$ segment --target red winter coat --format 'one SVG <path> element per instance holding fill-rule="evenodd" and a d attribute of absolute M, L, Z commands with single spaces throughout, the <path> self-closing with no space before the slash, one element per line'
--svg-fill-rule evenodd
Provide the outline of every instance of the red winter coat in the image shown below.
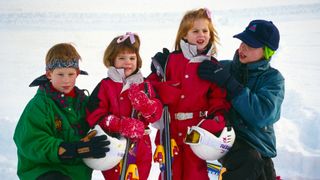
<path fill-rule="evenodd" d="M 173 179 L 179 180 L 182 179 L 208 179 L 206 162 L 196 156 L 188 145 L 184 143 L 188 126 L 193 126 L 198 124 L 204 117 L 199 117 L 198 113 L 208 111 L 208 115 L 223 115 L 223 112 L 228 110 L 230 106 L 226 99 L 226 91 L 218 87 L 217 85 L 199 78 L 197 72 L 200 62 L 205 59 L 194 58 L 193 60 L 186 59 L 181 51 L 172 53 L 169 55 L 165 73 L 166 75 L 166 82 L 161 82 L 157 75 L 155 73 L 151 74 L 148 78 L 159 95 L 162 102 L 168 106 L 171 118 L 170 127 L 170 136 L 177 142 L 179 149 L 179 155 L 174 157 L 173 165 Z M 224 119 L 222 122 L 210 121 L 210 131 L 214 133 L 222 130 L 225 125 Z M 177 113 L 194 113 L 193 119 L 179 120 L 176 117 Z M 156 139 L 156 144 L 159 144 L 159 132 Z M 217 61 L 212 56 L 212 61 Z"/>
<path fill-rule="evenodd" d="M 104 79 L 97 85 L 89 99 L 87 115 L 87 121 L 92 128 L 96 123 L 97 124 L 108 115 L 112 114 L 118 117 L 131 117 L 132 108 L 131 103 L 128 97 L 128 92 L 127 88 L 129 87 L 131 83 L 139 83 L 139 87 L 144 91 L 144 87 L 143 78 L 139 71 L 138 73 L 130 77 L 138 76 L 138 78 L 131 79 L 131 81 L 127 83 L 128 87 L 123 85 L 125 82 L 123 82 L 121 77 L 114 77 L 114 74 L 109 74 L 109 78 Z M 141 180 L 147 180 L 151 168 L 152 156 L 151 143 L 149 135 L 144 135 L 143 138 L 138 141 L 136 145 L 136 156 L 135 160 L 138 167 L 139 175 Z M 114 168 L 103 172 L 104 177 L 109 180 L 118 180 L 120 176 L 117 170 L 118 166 L 115 166 Z M 149 92 L 151 99 L 154 99 L 154 92 Z M 147 128 L 149 123 L 142 120 Z"/>

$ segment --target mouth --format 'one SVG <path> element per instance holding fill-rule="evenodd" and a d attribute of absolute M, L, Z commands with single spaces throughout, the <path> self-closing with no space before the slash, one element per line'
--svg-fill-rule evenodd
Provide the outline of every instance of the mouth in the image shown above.
<path fill-rule="evenodd" d="M 198 45 L 199 44 L 203 44 L 204 42 L 204 40 L 202 39 L 200 39 L 196 41 Z"/>
<path fill-rule="evenodd" d="M 239 58 L 241 59 L 245 59 L 246 57 L 247 56 L 242 53 L 239 53 Z"/>
<path fill-rule="evenodd" d="M 131 71 L 133 69 L 131 68 L 124 68 L 124 71 Z"/>
<path fill-rule="evenodd" d="M 65 90 L 67 90 L 71 87 L 69 86 L 64 86 L 62 88 Z"/>

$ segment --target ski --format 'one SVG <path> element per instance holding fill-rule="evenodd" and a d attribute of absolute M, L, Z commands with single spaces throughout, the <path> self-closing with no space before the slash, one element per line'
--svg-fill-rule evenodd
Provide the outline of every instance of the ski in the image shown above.
<path fill-rule="evenodd" d="M 129 150 L 131 145 L 131 140 L 128 138 L 127 137 L 125 152 L 122 162 L 121 172 L 120 175 L 120 180 L 125 180 L 126 173 L 128 164 L 127 165 L 128 159 Z"/>
<path fill-rule="evenodd" d="M 172 180 L 172 161 L 171 156 L 172 158 L 171 146 L 170 127 L 170 116 L 169 111 L 167 106 L 163 106 L 163 114 L 160 120 L 161 125 L 160 130 L 160 144 L 164 146 L 165 153 L 164 151 L 165 160 L 164 171 L 161 171 L 161 175 L 162 179 L 167 180 Z M 165 71 L 157 61 L 155 58 L 152 58 L 152 62 L 154 66 L 157 71 L 157 74 L 162 80 L 164 83 L 166 80 Z"/>
<path fill-rule="evenodd" d="M 223 167 L 219 164 L 208 162 L 207 163 L 207 168 L 209 173 L 212 174 L 219 176 L 218 175 L 220 174 L 221 170 Z"/>
<path fill-rule="evenodd" d="M 164 110 L 163 113 L 164 113 L 163 117 L 164 129 L 162 130 L 164 133 L 164 142 L 163 142 L 165 150 L 165 180 L 171 180 L 172 178 L 172 168 L 171 170 L 172 165 L 171 156 L 172 158 L 171 148 L 171 144 L 170 129 L 169 125 L 170 121 L 170 115 L 167 106 L 164 106 Z"/>

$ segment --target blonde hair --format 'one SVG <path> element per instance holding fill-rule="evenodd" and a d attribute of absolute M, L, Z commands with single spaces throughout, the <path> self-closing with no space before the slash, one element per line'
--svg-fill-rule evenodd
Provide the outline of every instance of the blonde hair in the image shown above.
<path fill-rule="evenodd" d="M 50 64 L 57 60 L 58 59 L 62 61 L 70 62 L 76 60 L 77 61 L 81 59 L 81 57 L 77 51 L 71 44 L 67 43 L 59 43 L 50 48 L 48 52 L 47 53 L 45 60 L 46 65 Z"/>
<path fill-rule="evenodd" d="M 124 52 L 135 53 L 137 57 L 137 70 L 141 68 L 142 64 L 142 60 L 139 53 L 140 44 L 140 40 L 138 35 L 134 34 L 135 43 L 131 43 L 131 41 L 129 37 L 124 40 L 120 42 L 118 42 L 120 37 L 120 39 L 124 37 L 125 36 L 118 36 L 113 39 L 110 43 L 106 49 L 104 53 L 103 62 L 106 67 L 114 66 L 114 64 L 116 57 L 119 53 Z"/>
<path fill-rule="evenodd" d="M 185 15 L 183 17 L 180 23 L 180 25 L 177 34 L 175 44 L 175 50 L 181 50 L 180 44 L 180 40 L 184 38 L 187 34 L 189 30 L 193 27 L 195 21 L 199 19 L 204 19 L 208 20 L 209 23 L 208 26 L 210 33 L 210 37 L 209 44 L 212 44 L 212 55 L 215 55 L 217 51 L 217 49 L 216 45 L 218 44 L 219 40 L 216 29 L 214 28 L 213 23 L 211 19 L 211 17 L 209 17 L 208 9 L 204 8 L 199 8 L 201 9 L 195 10 L 187 11 Z"/>

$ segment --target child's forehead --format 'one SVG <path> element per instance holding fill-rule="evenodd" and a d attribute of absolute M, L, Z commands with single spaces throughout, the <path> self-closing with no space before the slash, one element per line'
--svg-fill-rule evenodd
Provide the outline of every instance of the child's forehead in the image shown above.
<path fill-rule="evenodd" d="M 118 52 L 118 55 L 123 54 L 136 54 L 134 50 L 129 48 L 125 48 L 121 50 Z"/>
<path fill-rule="evenodd" d="M 76 68 L 70 67 L 61 67 L 53 69 L 53 72 L 61 73 L 68 72 L 75 72 L 78 70 Z"/>

